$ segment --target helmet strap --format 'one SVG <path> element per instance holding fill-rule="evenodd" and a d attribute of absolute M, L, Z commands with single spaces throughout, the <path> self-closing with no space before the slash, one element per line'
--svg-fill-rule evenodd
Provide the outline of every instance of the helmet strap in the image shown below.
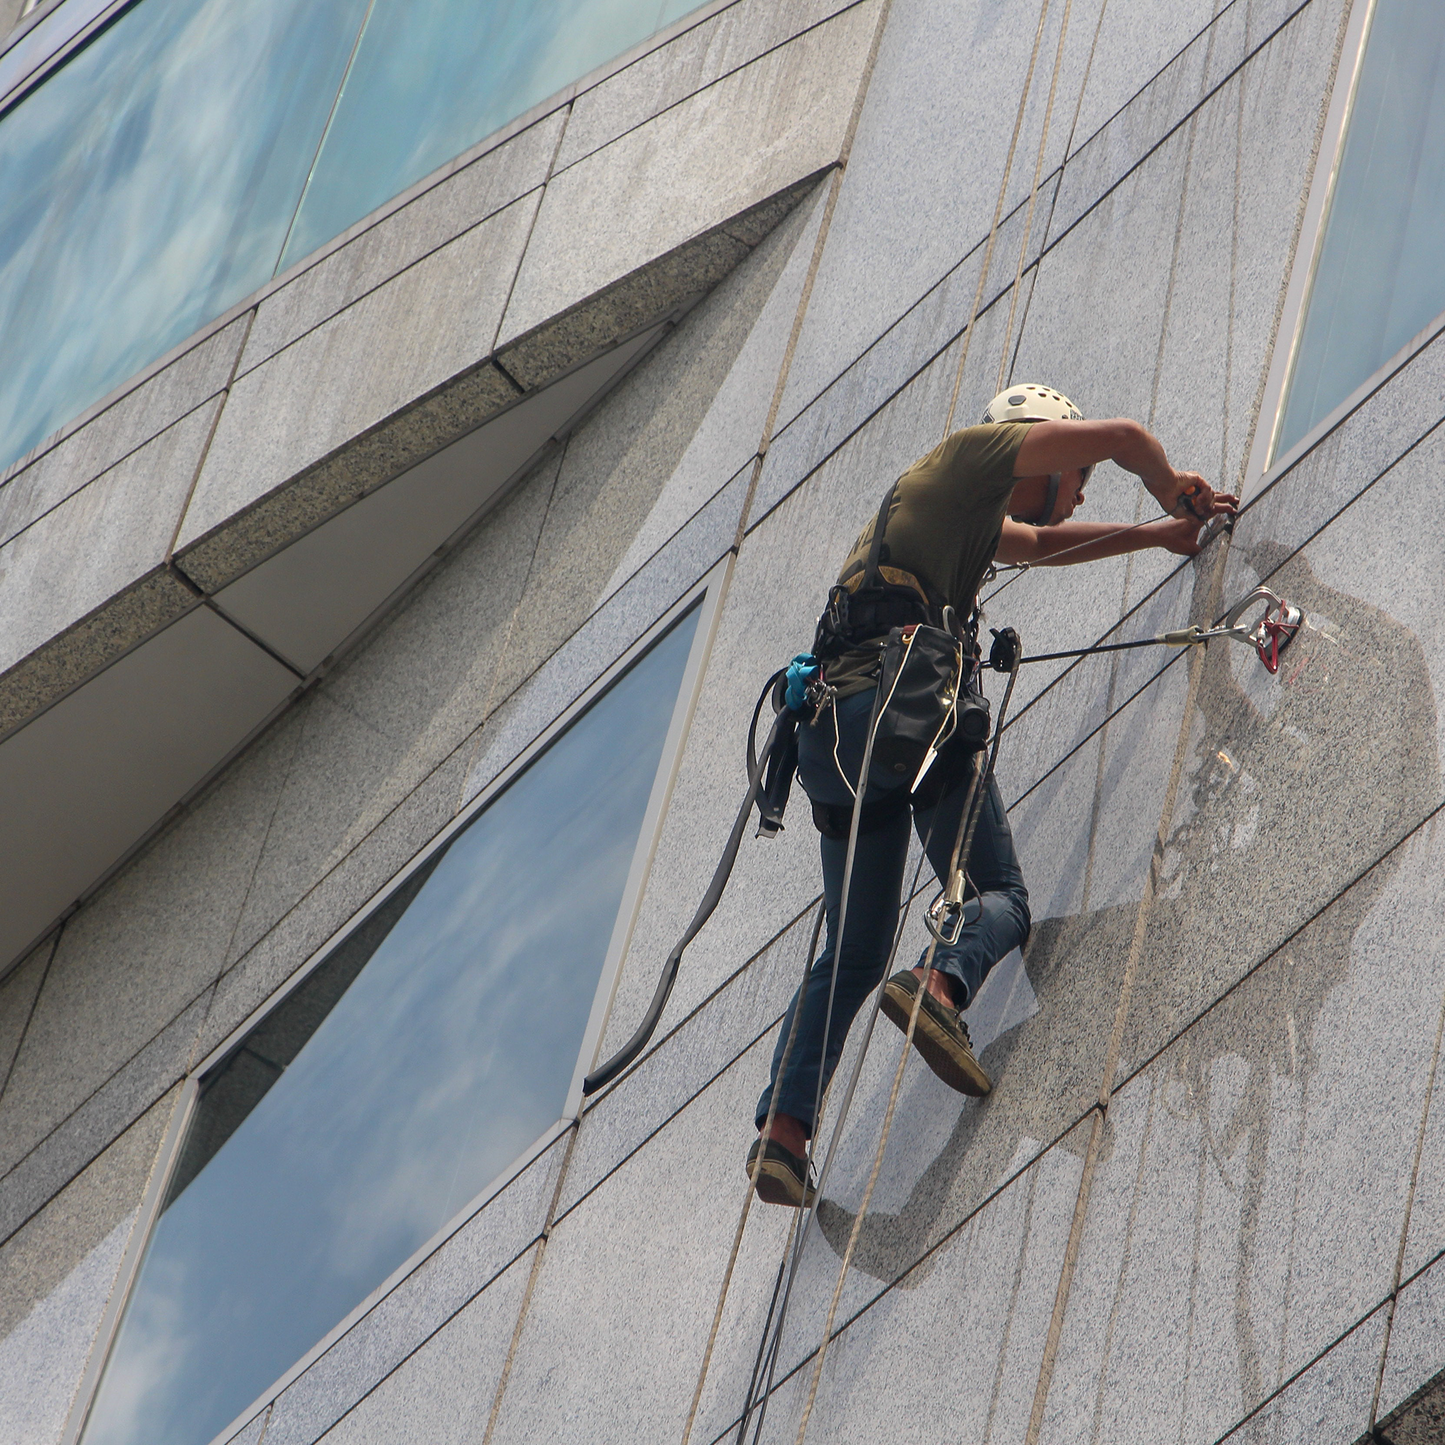
<path fill-rule="evenodd" d="M 1049 475 L 1044 504 L 1041 513 L 1032 525 L 1041 526 L 1049 525 L 1055 507 L 1061 483 L 1061 473 L 1054 473 Z"/>

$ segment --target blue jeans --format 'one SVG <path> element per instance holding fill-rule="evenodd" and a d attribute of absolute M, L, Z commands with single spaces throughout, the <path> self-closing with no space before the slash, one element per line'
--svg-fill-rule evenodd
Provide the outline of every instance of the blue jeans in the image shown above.
<path fill-rule="evenodd" d="M 858 837 L 851 883 L 847 922 L 837 976 L 831 1022 L 824 1036 L 847 848 L 846 840 L 820 838 L 826 912 L 826 942 L 785 1016 L 774 1053 L 771 1080 L 757 1103 L 756 1123 L 763 1124 L 775 1094 L 778 1112 L 794 1116 L 811 1136 L 820 1070 L 824 1090 L 836 1067 L 853 1017 L 883 976 L 897 926 L 909 838 L 909 813 L 906 809 L 880 828 Z M 1031 923 L 1027 896 L 999 790 L 991 779 L 978 820 L 967 871 L 982 903 L 969 905 L 967 922 L 955 946 L 937 945 L 932 967 L 949 975 L 958 1007 L 967 1007 L 994 964 L 1027 939 Z M 852 798 L 838 765 L 850 781 L 858 776 L 875 694 L 872 690 L 843 699 L 815 725 L 799 726 L 799 781 L 813 802 L 850 806 Z M 928 837 L 927 858 L 940 882 L 945 882 L 968 788 L 966 780 L 912 819 L 920 840 Z M 908 782 L 871 767 L 866 800 L 871 803 Z M 802 1013 L 786 1073 L 780 1081 L 778 1075 L 794 1012 L 801 1005 Z"/>

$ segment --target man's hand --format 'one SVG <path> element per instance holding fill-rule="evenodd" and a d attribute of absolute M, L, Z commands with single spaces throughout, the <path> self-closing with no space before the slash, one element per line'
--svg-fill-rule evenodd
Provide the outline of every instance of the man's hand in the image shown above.
<path fill-rule="evenodd" d="M 1171 517 L 1179 517 L 1200 525 L 1219 515 L 1232 514 L 1237 511 L 1238 499 L 1235 495 L 1215 492 L 1201 475 L 1193 472 L 1174 472 L 1175 491 L 1174 505 L 1166 509 Z"/>
<path fill-rule="evenodd" d="M 1156 546 L 1182 556 L 1191 557 L 1199 554 L 1202 549 L 1200 539 L 1202 524 L 1198 518 L 1191 515 L 1152 522 L 1138 530 L 1148 536 L 1147 545 Z"/>

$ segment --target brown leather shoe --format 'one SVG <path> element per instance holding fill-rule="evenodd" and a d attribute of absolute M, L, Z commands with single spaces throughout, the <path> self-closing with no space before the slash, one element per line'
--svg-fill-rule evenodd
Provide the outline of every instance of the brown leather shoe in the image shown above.
<path fill-rule="evenodd" d="M 809 1207 L 814 1203 L 816 1192 L 811 1182 L 807 1180 L 808 1168 L 807 1160 L 796 1155 L 772 1139 L 765 1141 L 760 1138 L 754 1142 L 747 1158 L 746 1171 L 751 1179 L 760 1150 L 764 1153 L 758 1170 L 755 1185 L 758 1198 L 764 1202 L 795 1207 Z"/>
<path fill-rule="evenodd" d="M 947 1085 L 957 1091 L 975 1097 L 984 1097 L 992 1091 L 992 1082 L 973 1054 L 967 1029 L 957 1010 L 947 1007 L 925 990 L 912 1042 L 931 1070 Z M 881 1010 L 905 1034 L 921 980 L 909 969 L 891 976 L 884 988 Z"/>

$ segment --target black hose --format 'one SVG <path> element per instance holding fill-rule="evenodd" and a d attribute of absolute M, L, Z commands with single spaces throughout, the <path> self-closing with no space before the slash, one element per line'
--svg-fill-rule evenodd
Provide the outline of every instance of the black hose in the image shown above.
<path fill-rule="evenodd" d="M 749 772 L 749 787 L 734 823 L 729 839 L 702 900 L 688 927 L 667 957 L 651 1003 L 640 1026 L 622 1049 L 584 1079 L 582 1090 L 584 1096 L 592 1094 L 610 1082 L 638 1056 L 650 1040 L 672 991 L 683 952 L 714 912 L 726 887 L 750 816 L 757 799 L 766 763 L 785 717 L 785 713 L 778 713 L 760 756 L 754 760 Z M 752 734 L 750 730 L 749 749 L 751 755 Z M 773 685 L 775 678 L 769 680 L 768 687 Z"/>
<path fill-rule="evenodd" d="M 1115 643 L 1092 645 L 1084 648 L 1027 656 L 1020 659 L 1020 663 L 1029 663 L 1087 656 L 1097 653 L 1126 650 L 1148 646 L 1165 645 L 1161 638 L 1153 637 L 1137 640 Z"/>

